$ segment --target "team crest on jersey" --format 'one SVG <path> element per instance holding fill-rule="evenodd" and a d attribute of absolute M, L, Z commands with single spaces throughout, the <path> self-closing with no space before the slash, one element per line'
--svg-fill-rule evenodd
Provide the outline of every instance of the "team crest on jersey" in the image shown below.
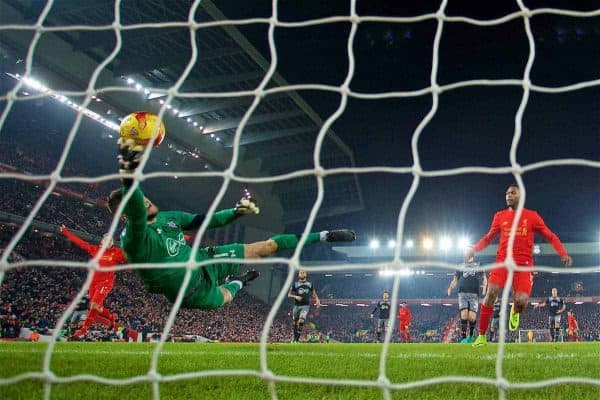
<path fill-rule="evenodd" d="M 166 239 L 165 243 L 169 256 L 177 256 L 181 247 L 182 246 L 186 244 L 183 232 L 181 232 L 178 237 L 177 239 L 169 238 Z"/>
<path fill-rule="evenodd" d="M 173 221 L 168 221 L 167 225 L 169 228 L 176 229 L 178 228 L 178 225 Z"/>

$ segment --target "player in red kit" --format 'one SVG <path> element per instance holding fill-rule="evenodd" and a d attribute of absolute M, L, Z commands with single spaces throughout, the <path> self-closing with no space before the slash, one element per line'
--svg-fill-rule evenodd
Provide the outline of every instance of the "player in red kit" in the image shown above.
<path fill-rule="evenodd" d="M 399 320 L 399 335 L 402 342 L 409 343 L 411 342 L 410 326 L 413 318 L 410 310 L 405 302 L 401 303 L 401 307 L 398 311 L 397 315 Z"/>
<path fill-rule="evenodd" d="M 89 288 L 90 310 L 81 328 L 75 332 L 75 336 L 80 336 L 84 335 L 93 323 L 98 322 L 109 327 L 113 327 L 115 320 L 115 315 L 103 306 L 104 301 L 112 289 L 114 283 L 115 275 L 114 271 L 106 272 L 95 271 Z M 102 245 L 106 241 L 107 243 L 106 250 L 99 260 L 100 268 L 105 267 L 111 267 L 120 264 L 126 264 L 127 261 L 123 252 L 119 247 L 113 246 L 113 240 L 111 236 L 105 235 L 102 240 Z M 92 257 L 97 254 L 101 246 L 90 244 L 69 231 L 64 225 L 61 225 L 60 231 L 66 238 L 85 251 Z"/>
<path fill-rule="evenodd" d="M 568 310 L 568 327 L 569 341 L 574 341 L 579 342 L 580 340 L 578 335 L 579 329 L 578 321 L 576 319 L 572 310 Z"/>
<path fill-rule="evenodd" d="M 514 304 L 510 311 L 509 330 L 513 331 L 517 330 L 520 320 L 520 314 L 527 306 L 533 283 L 533 260 L 532 253 L 534 241 L 534 233 L 538 233 L 548 241 L 559 255 L 564 265 L 568 267 L 572 265 L 572 259 L 567 253 L 556 234 L 549 229 L 537 212 L 523 208 L 516 230 L 513 251 L 513 258 L 517 266 L 531 269 L 527 271 L 515 271 L 512 284 Z M 495 263 L 503 263 L 507 257 L 507 250 L 513 221 L 520 198 L 520 191 L 517 184 L 511 184 L 506 191 L 506 202 L 508 209 L 495 213 L 489 232 L 482 237 L 473 247 L 468 248 L 465 255 L 466 260 L 474 257 L 475 253 L 484 249 L 494 240 L 496 236 L 500 235 Z M 497 298 L 500 291 L 505 285 L 509 271 L 502 266 L 491 270 L 488 280 L 488 288 L 480 310 L 479 335 L 473 345 L 474 347 L 485 345 L 487 341 L 486 334 L 493 311 L 493 305 Z"/>

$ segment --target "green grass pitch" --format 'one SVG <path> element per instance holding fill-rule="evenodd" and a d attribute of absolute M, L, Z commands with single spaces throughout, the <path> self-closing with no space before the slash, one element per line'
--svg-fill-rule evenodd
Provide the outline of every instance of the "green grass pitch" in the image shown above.
<path fill-rule="evenodd" d="M 383 399 L 383 394 L 380 388 L 322 384 L 314 379 L 376 380 L 379 372 L 379 361 L 382 345 L 370 344 L 276 344 L 268 346 L 268 366 L 275 375 L 307 378 L 306 384 L 280 380 L 275 385 L 278 399 Z M 259 376 L 189 376 L 170 381 L 173 375 L 221 369 L 259 371 L 259 344 L 210 344 L 182 343 L 165 345 L 159 359 L 158 372 L 170 382 L 161 382 L 159 387 L 161 399 L 270 399 L 268 382 Z M 392 385 L 451 375 L 495 378 L 496 345 L 475 349 L 469 346 L 456 344 L 392 344 L 386 364 L 387 375 Z M 582 377 L 600 380 L 600 343 L 561 343 L 557 344 L 507 344 L 505 353 L 504 377 L 511 382 L 531 382 L 559 377 Z M 108 343 L 60 343 L 55 347 L 50 369 L 59 378 L 82 374 L 91 374 L 118 380 L 148 373 L 154 344 Z M 126 385 L 109 385 L 87 381 L 52 384 L 51 399 L 152 399 L 152 383 L 147 381 Z M 392 399 L 498 399 L 498 389 L 493 385 L 461 382 L 437 384 L 425 387 L 391 391 Z M 46 344 L 20 343 L 0 343 L 0 378 L 9 378 L 25 372 L 41 372 Z M 535 389 L 514 389 L 506 391 L 506 399 L 600 399 L 600 385 L 570 383 Z M 0 386 L 0 399 L 42 399 L 44 390 L 41 379 L 27 379 L 14 384 Z"/>

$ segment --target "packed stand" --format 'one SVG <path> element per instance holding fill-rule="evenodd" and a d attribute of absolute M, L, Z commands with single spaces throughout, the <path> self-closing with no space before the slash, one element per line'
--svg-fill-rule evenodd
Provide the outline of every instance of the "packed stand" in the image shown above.
<path fill-rule="evenodd" d="M 113 217 L 107 211 L 91 202 L 85 202 L 67 195 L 53 192 L 46 200 L 34 220 L 55 225 L 64 223 L 77 230 L 101 236 L 109 227 Z M 0 211 L 20 216 L 25 218 L 29 215 L 39 198 L 43 193 L 44 188 L 29 182 L 14 180 L 0 180 L 0 192 L 4 193 L 0 201 Z"/>
<path fill-rule="evenodd" d="M 52 267 L 29 267 L 9 270 L 3 279 L 0 295 L 0 314 L 3 338 L 12 338 L 21 327 L 35 328 L 43 334 L 53 328 L 66 307 L 79 291 L 84 280 L 86 271 L 78 268 Z M 245 292 L 240 292 L 234 302 L 216 311 L 180 310 L 171 331 L 173 336 L 196 335 L 219 341 L 256 342 L 260 340 L 264 323 L 271 307 Z M 135 273 L 131 271 L 117 272 L 114 289 L 105 302 L 105 306 L 118 315 L 118 324 L 141 333 L 143 339 L 151 339 L 152 335 L 162 331 L 171 307 L 162 296 L 148 293 Z M 320 309 L 312 307 L 305 328 L 305 336 L 319 334 L 322 341 L 328 334 L 331 340 L 347 342 L 374 342 L 375 321 L 369 318 L 373 306 L 361 307 L 352 304 L 346 307 L 330 304 Z M 40 259 L 88 261 L 87 255 L 69 242 L 55 234 L 29 230 L 16 247 L 10 260 L 29 259 Z M 443 340 L 443 331 L 449 321 L 459 313 L 456 307 L 447 307 L 440 305 L 425 306 L 418 304 L 408 304 L 414 316 L 411 330 L 414 342 L 433 342 Z M 573 308 L 581 328 L 580 334 L 583 340 L 598 340 L 600 334 L 599 305 L 586 303 L 581 305 L 568 304 L 567 308 Z M 291 318 L 292 303 L 285 302 L 275 318 L 271 333 L 270 340 L 276 342 L 290 341 L 292 335 Z M 547 309 L 534 310 L 531 306 L 522 317 L 522 329 L 545 329 L 547 325 Z M 0 223 L 0 248 L 4 248 L 16 231 L 16 227 Z M 100 330 L 100 334 L 92 339 L 99 340 L 114 337 L 109 332 Z M 392 339 L 398 341 L 397 328 L 393 327 Z M 322 288 L 318 294 L 325 299 Z"/>
<path fill-rule="evenodd" d="M 579 335 L 582 341 L 596 341 L 600 340 L 600 304 L 589 303 L 581 304 L 571 304 L 567 303 L 566 308 L 561 319 L 561 327 L 566 330 L 567 326 L 567 311 L 572 310 L 578 322 L 580 330 Z M 542 329 L 547 329 L 549 325 L 548 318 L 548 307 L 536 309 L 529 307 L 525 312 L 521 320 L 521 324 L 520 329 L 526 330 L 531 329 L 537 330 Z"/>
<path fill-rule="evenodd" d="M 310 279 L 317 287 L 322 298 L 334 298 L 361 299 L 378 298 L 384 290 L 391 290 L 394 277 L 381 277 L 376 272 L 367 275 L 354 273 L 350 278 L 343 273 L 335 273 L 328 277 L 324 274 L 311 274 Z M 560 297 L 596 296 L 600 294 L 600 278 L 597 273 L 581 274 L 565 274 L 537 273 L 534 278 L 534 284 L 531 296 L 532 298 L 549 296 L 552 288 L 557 287 Z M 436 271 L 431 275 L 413 275 L 408 279 L 401 280 L 399 286 L 399 295 L 404 298 L 441 299 L 456 298 L 456 291 L 448 298 L 447 289 L 452 279 L 452 274 L 441 271 Z"/>
<path fill-rule="evenodd" d="M 30 267 L 9 270 L 4 278 L 0 295 L 0 314 L 3 325 L 33 328 L 43 333 L 53 328 L 64 310 L 76 295 L 84 282 L 86 271 L 78 268 L 43 267 Z M 180 310 L 171 331 L 172 336 L 197 335 L 220 341 L 253 342 L 260 340 L 263 324 L 271 307 L 242 291 L 237 297 L 235 302 L 216 311 Z M 133 329 L 141 333 L 144 339 L 151 333 L 162 332 L 172 306 L 161 296 L 148 293 L 135 273 L 127 270 L 116 274 L 115 286 L 105 303 L 106 307 L 117 314 L 119 324 Z M 19 243 L 14 252 L 26 258 L 86 261 L 89 260 L 83 252 L 65 240 L 51 236 L 30 232 Z M 271 341 L 286 341 L 290 327 L 281 319 L 276 319 L 271 330 Z M 15 228 L 0 224 L 0 246 L 4 247 L 15 232 Z M 101 337 L 106 336 L 106 332 L 101 331 Z"/>

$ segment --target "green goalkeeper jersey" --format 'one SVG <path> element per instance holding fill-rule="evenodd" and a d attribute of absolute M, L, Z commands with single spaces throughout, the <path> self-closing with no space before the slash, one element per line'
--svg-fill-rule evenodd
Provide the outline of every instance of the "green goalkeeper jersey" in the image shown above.
<path fill-rule="evenodd" d="M 187 243 L 184 236 L 184 230 L 191 228 L 192 223 L 196 220 L 195 229 L 198 225 L 197 214 L 175 211 L 159 212 L 153 223 L 147 224 L 147 216 L 143 192 L 137 187 L 124 209 L 124 214 L 127 218 L 126 226 L 121 235 L 121 245 L 129 262 L 133 264 L 138 263 L 166 264 L 176 262 L 188 262 L 192 249 Z M 148 291 L 152 293 L 161 293 L 171 299 L 176 296 L 183 280 L 186 271 L 185 267 L 138 269 L 137 271 Z M 214 213 L 207 228 L 214 228 L 223 226 L 235 220 L 237 216 L 234 209 L 227 209 Z M 200 248 L 196 255 L 196 262 L 211 258 L 207 250 Z M 203 278 L 198 268 L 193 271 L 191 282 L 187 289 L 189 291 L 195 282 Z M 127 192 L 127 188 L 123 187 L 123 197 Z"/>

